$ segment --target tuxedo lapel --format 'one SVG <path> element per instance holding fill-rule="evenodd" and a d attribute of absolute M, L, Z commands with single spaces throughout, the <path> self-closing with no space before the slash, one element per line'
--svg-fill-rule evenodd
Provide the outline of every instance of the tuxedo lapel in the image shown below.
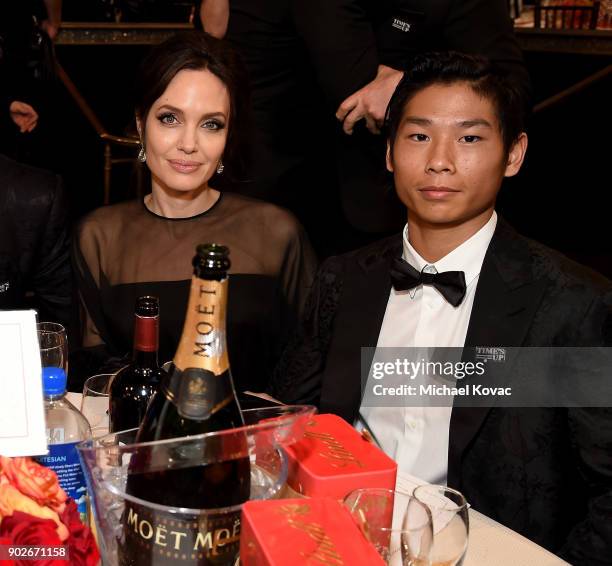
<path fill-rule="evenodd" d="M 503 219 L 499 218 L 496 230 L 484 260 L 478 283 L 465 343 L 464 360 L 473 360 L 475 346 L 515 347 L 522 346 L 546 287 L 545 279 L 534 279 L 532 260 L 528 242 L 514 231 Z M 451 418 L 449 452 L 448 484 L 461 489 L 460 465 L 462 457 L 481 427 L 491 408 L 477 407 L 462 407 L 455 404 Z"/>
<path fill-rule="evenodd" d="M 401 256 L 401 234 L 371 246 L 347 261 L 342 284 L 342 294 L 334 322 L 334 331 L 328 354 L 321 396 L 321 411 L 337 413 L 349 422 L 353 422 L 358 413 L 362 395 L 361 378 L 361 347 L 376 346 L 391 288 L 390 265 L 392 258 Z M 363 362 L 369 366 L 370 359 Z"/>

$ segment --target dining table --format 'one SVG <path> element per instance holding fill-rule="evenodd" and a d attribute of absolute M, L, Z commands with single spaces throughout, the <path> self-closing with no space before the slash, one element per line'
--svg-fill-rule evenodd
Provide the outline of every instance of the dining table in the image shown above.
<path fill-rule="evenodd" d="M 463 566 L 561 566 L 569 564 L 535 543 L 474 509 L 469 508 L 469 544 Z M 396 491 L 409 494 L 419 485 L 427 483 L 411 475 L 400 471 L 397 476 L 396 485 Z M 105 416 L 105 406 L 103 398 L 99 398 L 99 402 L 89 407 L 95 407 L 95 414 L 86 414 L 87 418 L 98 423 L 97 429 L 99 435 L 100 429 L 100 423 L 104 421 Z M 75 407 L 80 408 L 82 397 L 80 393 L 69 392 L 66 397 Z"/>

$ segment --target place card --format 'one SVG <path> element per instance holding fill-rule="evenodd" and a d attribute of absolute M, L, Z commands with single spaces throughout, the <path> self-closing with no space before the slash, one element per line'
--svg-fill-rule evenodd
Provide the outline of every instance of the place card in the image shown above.
<path fill-rule="evenodd" d="M 13 457 L 46 454 L 47 450 L 42 385 L 40 353 L 36 329 L 36 312 L 31 310 L 0 311 L 0 455 Z"/>

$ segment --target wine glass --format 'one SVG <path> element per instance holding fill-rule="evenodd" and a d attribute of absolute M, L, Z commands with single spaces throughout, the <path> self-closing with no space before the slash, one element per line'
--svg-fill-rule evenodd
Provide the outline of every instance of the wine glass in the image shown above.
<path fill-rule="evenodd" d="M 67 344 L 67 334 L 65 328 L 62 324 L 53 322 L 37 322 L 37 330 L 43 332 L 50 333 L 54 333 L 58 334 L 62 336 L 64 342 Z"/>
<path fill-rule="evenodd" d="M 89 377 L 84 383 L 83 394 L 80 408 L 81 412 L 89 422 L 93 437 L 107 434 L 109 430 L 109 394 L 111 382 L 115 374 L 107 374 L 100 374 Z"/>
<path fill-rule="evenodd" d="M 413 496 L 402 494 L 402 497 L 408 501 L 405 504 L 405 510 L 401 528 L 401 540 L 402 566 L 430 566 L 431 551 L 434 537 L 433 532 L 433 522 L 429 508 Z"/>
<path fill-rule="evenodd" d="M 46 368 L 61 368 L 67 375 L 68 367 L 68 350 L 66 332 L 63 326 L 57 323 L 37 323 L 37 333 L 39 344 L 41 359 L 42 370 L 44 375 Z"/>
<path fill-rule="evenodd" d="M 424 485 L 416 487 L 412 495 L 430 508 L 432 518 L 434 538 L 431 553 L 431 566 L 462 566 L 468 544 L 469 526 L 468 505 L 464 496 L 458 491 L 445 486 L 433 485 Z"/>
<path fill-rule="evenodd" d="M 387 565 L 394 566 L 429 566 L 429 555 L 433 537 L 432 524 L 429 509 L 414 497 L 394 490 L 381 488 L 367 488 L 354 490 L 345 497 L 344 504 L 348 508 L 363 534 L 374 546 Z"/>

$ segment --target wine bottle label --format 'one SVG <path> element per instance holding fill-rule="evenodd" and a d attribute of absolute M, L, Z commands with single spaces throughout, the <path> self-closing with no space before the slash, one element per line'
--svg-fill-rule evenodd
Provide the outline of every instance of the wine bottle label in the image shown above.
<path fill-rule="evenodd" d="M 215 513 L 213 509 L 198 517 L 177 515 L 168 513 L 126 501 L 123 517 L 123 536 L 118 548 L 119 562 L 120 566 L 167 566 L 177 564 L 190 565 L 225 565 L 230 566 L 234 564 L 239 550 L 240 524 L 240 511 L 221 512 Z"/>
<path fill-rule="evenodd" d="M 229 375 L 219 376 L 208 370 L 197 368 L 189 368 L 181 372 L 177 368 L 174 375 L 162 387 L 164 393 L 176 406 L 181 417 L 193 420 L 207 420 L 215 413 L 234 400 L 234 396 Z"/>
<path fill-rule="evenodd" d="M 144 317 L 136 315 L 135 318 L 134 349 L 138 351 L 149 352 L 154 352 L 158 350 L 159 332 L 159 317 Z"/>

